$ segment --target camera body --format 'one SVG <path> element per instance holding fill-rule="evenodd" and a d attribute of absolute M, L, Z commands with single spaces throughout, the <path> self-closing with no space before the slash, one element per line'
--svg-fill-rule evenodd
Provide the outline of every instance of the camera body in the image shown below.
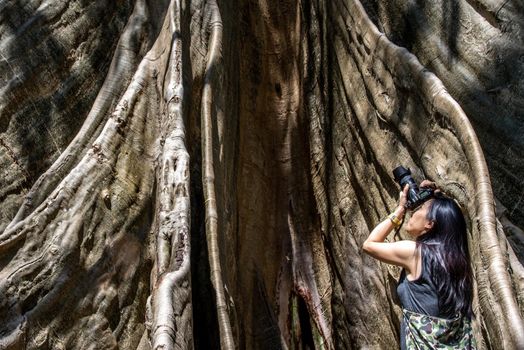
<path fill-rule="evenodd" d="M 420 188 L 418 186 L 414 179 L 412 178 L 410 169 L 408 167 L 407 169 L 402 166 L 397 166 L 393 171 L 395 181 L 399 183 L 402 191 L 407 183 L 409 186 L 407 197 L 407 202 L 406 207 L 409 209 L 413 209 L 417 207 L 433 197 L 434 193 L 433 189 L 424 187 Z"/>

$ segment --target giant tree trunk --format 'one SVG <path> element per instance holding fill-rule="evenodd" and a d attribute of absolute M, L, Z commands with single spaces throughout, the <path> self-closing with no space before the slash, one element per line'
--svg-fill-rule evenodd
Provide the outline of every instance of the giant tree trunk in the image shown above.
<path fill-rule="evenodd" d="M 398 346 L 399 309 L 393 292 L 398 271 L 365 256 L 360 247 L 370 230 L 394 207 L 399 190 L 391 177 L 391 169 L 400 164 L 410 166 L 417 178 L 430 177 L 458 200 L 468 217 L 470 250 L 475 277 L 475 336 L 481 348 L 523 349 L 524 272 L 496 216 L 490 178 L 480 143 L 467 116 L 436 76 L 423 67 L 414 55 L 390 42 L 373 24 L 357 0 L 313 1 L 152 1 L 86 2 L 14 1 L 0 3 L 0 166 L 0 213 L 0 348 L 233 349 L 313 348 L 326 349 L 393 348 Z M 488 123 L 478 109 L 466 108 L 479 130 L 487 155 L 496 154 L 496 147 L 517 147 L 519 138 L 501 138 L 500 131 L 481 128 Z M 380 3 L 366 2 L 378 23 L 392 17 Z M 436 67 L 445 82 L 468 81 L 460 69 L 444 73 Z M 456 98 L 467 108 L 480 93 Z M 521 231 L 502 216 L 517 242 Z M 457 51 L 470 46 L 459 39 L 448 49 Z M 510 183 L 507 176 L 496 170 L 494 182 Z M 519 128 L 519 119 L 508 114 L 504 122 Z M 521 69 L 523 63 L 509 54 L 506 58 Z M 499 197 L 505 197 L 506 185 L 497 185 Z M 512 176 L 521 176 L 519 164 Z M 501 169 L 493 155 L 493 168 Z M 428 42 L 428 51 L 439 43 Z"/>

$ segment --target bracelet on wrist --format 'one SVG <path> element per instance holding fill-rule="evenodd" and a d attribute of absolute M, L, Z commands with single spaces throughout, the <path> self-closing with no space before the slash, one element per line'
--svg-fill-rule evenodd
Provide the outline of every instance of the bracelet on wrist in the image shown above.
<path fill-rule="evenodd" d="M 401 227 L 400 226 L 402 222 L 397 216 L 396 214 L 392 213 L 388 215 L 389 220 L 390 220 L 395 228 Z"/>

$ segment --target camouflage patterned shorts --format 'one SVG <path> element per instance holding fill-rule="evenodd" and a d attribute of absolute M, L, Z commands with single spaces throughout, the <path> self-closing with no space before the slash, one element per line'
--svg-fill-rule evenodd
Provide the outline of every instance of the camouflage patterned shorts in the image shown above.
<path fill-rule="evenodd" d="M 472 334 L 471 321 L 466 317 L 457 317 L 453 319 L 444 319 L 421 314 L 404 309 L 403 310 L 407 350 L 408 349 L 476 349 L 475 341 Z"/>

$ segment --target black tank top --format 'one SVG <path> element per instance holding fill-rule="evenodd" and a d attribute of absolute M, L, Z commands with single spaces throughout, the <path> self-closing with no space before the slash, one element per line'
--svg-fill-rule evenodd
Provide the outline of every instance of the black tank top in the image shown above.
<path fill-rule="evenodd" d="M 446 319 L 453 318 L 453 315 L 449 315 L 444 313 L 439 310 L 439 304 L 438 300 L 437 289 L 431 277 L 430 272 L 429 260 L 425 256 L 423 247 L 421 247 L 422 269 L 420 277 L 413 281 L 409 281 L 406 276 L 406 270 L 402 270 L 399 282 L 397 288 L 397 293 L 402 307 L 413 312 Z M 400 331 L 400 345 L 402 350 L 406 350 L 405 328 L 404 325 L 405 320 L 403 316 Z"/>
<path fill-rule="evenodd" d="M 421 254 L 422 262 L 421 264 L 422 270 L 419 277 L 415 280 L 409 281 L 406 276 L 406 272 L 403 268 L 397 288 L 397 293 L 402 307 L 408 310 L 418 313 L 438 317 L 447 318 L 447 316 L 440 313 L 438 300 L 437 289 L 432 280 L 430 274 L 430 268 L 424 254 L 424 249 L 422 249 Z"/>

